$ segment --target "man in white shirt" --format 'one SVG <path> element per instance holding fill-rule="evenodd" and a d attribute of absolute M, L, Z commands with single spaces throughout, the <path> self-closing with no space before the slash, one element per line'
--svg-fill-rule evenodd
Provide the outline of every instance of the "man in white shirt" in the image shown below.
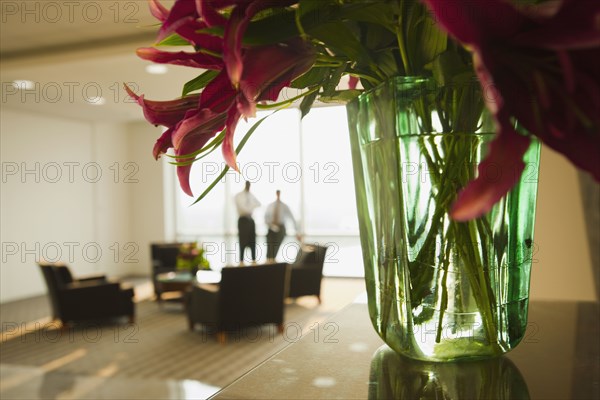
<path fill-rule="evenodd" d="M 234 199 L 239 217 L 238 220 L 238 227 L 240 254 L 240 263 L 243 264 L 245 251 L 246 247 L 250 247 L 252 262 L 256 262 L 256 238 L 255 223 L 252 217 L 253 211 L 261 205 L 261 204 L 251 192 L 250 194 L 250 182 L 246 181 L 244 190 L 236 195 Z"/>
<path fill-rule="evenodd" d="M 280 190 L 276 190 L 276 195 L 277 199 L 272 203 L 268 205 L 265 214 L 265 221 L 268 227 L 267 240 L 267 261 L 274 262 L 279 249 L 286 234 L 286 229 L 285 224 L 288 220 L 292 222 L 297 233 L 297 239 L 301 241 L 301 237 L 298 233 L 297 223 L 289 207 L 280 200 Z"/>

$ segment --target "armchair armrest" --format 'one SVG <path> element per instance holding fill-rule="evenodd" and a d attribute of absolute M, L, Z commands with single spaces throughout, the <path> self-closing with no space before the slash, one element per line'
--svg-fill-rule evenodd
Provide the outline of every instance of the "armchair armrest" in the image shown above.
<path fill-rule="evenodd" d="M 203 285 L 201 286 L 194 286 L 188 294 L 187 301 L 187 309 L 188 317 L 191 327 L 195 322 L 206 323 L 218 323 L 218 309 L 220 293 L 217 285 Z M 214 286 L 214 288 L 205 288 L 202 286 Z"/>
<path fill-rule="evenodd" d="M 76 281 L 80 282 L 91 281 L 107 281 L 107 279 L 106 275 L 89 275 L 91 276 L 87 276 L 76 279 Z"/>
<path fill-rule="evenodd" d="M 91 281 L 77 282 L 77 281 L 66 285 L 64 289 L 60 292 L 69 293 L 73 293 L 77 295 L 83 295 L 83 294 L 92 296 L 96 295 L 117 295 L 121 289 L 119 283 L 102 283 L 100 284 L 96 281 Z"/>

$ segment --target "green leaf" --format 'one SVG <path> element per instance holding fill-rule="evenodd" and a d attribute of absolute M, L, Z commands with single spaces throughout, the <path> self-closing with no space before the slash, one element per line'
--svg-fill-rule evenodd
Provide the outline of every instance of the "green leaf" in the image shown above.
<path fill-rule="evenodd" d="M 333 95 L 329 96 L 320 96 L 319 100 L 326 103 L 340 103 L 345 104 L 354 99 L 362 93 L 364 93 L 360 90 L 344 90 L 342 91 L 336 91 Z"/>
<path fill-rule="evenodd" d="M 424 5 L 420 3 L 415 3 L 407 8 L 404 23 L 403 30 L 406 36 L 405 43 L 407 51 L 407 55 L 411 68 L 412 75 L 424 75 L 425 65 L 433 61 L 436 56 L 447 50 L 447 35 L 438 28 L 434 20 Z"/>
<path fill-rule="evenodd" d="M 172 34 L 161 41 L 158 43 L 154 45 L 156 46 L 189 46 L 192 44 L 191 43 L 177 34 Z"/>
<path fill-rule="evenodd" d="M 472 80 L 474 73 L 472 67 L 469 65 L 464 63 L 461 57 L 455 51 L 446 51 L 436 56 L 433 61 L 425 66 L 426 69 L 431 70 L 434 79 L 442 86 L 452 83 L 466 82 L 465 78 Z"/>
<path fill-rule="evenodd" d="M 292 81 L 290 87 L 294 88 L 301 89 L 317 85 L 321 83 L 327 76 L 329 74 L 330 68 L 320 67 L 311 68 L 311 69 L 301 76 Z"/>
<path fill-rule="evenodd" d="M 346 19 L 371 23 L 382 26 L 394 33 L 395 28 L 395 22 L 393 18 L 394 14 L 394 8 L 392 4 L 388 4 L 377 2 L 379 3 L 350 4 L 344 5 L 339 13 L 341 19 Z"/>
<path fill-rule="evenodd" d="M 310 111 L 311 108 L 319 94 L 318 91 L 316 91 L 304 97 L 300 105 L 301 115 L 301 119 L 305 117 Z"/>
<path fill-rule="evenodd" d="M 370 65 L 373 61 L 368 51 L 360 42 L 353 31 L 344 22 L 333 22 L 317 26 L 306 31 L 312 36 L 323 42 L 327 47 L 331 48 L 334 52 L 344 54 L 351 60 L 355 60 L 360 63 Z"/>
<path fill-rule="evenodd" d="M 399 75 L 398 67 L 398 63 L 392 51 L 384 50 L 379 52 L 374 55 L 375 62 L 377 63 L 379 70 L 383 73 L 388 77 L 391 77 Z"/>
<path fill-rule="evenodd" d="M 323 91 L 322 96 L 329 96 L 333 95 L 337 86 L 338 86 L 342 76 L 345 71 L 346 67 L 347 66 L 343 65 L 339 67 L 331 70 L 332 72 L 330 78 L 325 81 L 323 85 Z"/>
<path fill-rule="evenodd" d="M 182 97 L 194 91 L 202 89 L 216 77 L 219 73 L 219 71 L 212 70 L 208 70 L 197 77 L 189 81 L 185 84 L 183 88 Z"/>
<path fill-rule="evenodd" d="M 282 10 L 284 11 L 274 13 L 257 21 L 253 21 L 248 27 L 244 35 L 243 40 L 244 45 L 251 46 L 265 45 L 272 44 L 288 40 L 300 34 L 295 23 L 295 11 L 291 10 Z"/>
<path fill-rule="evenodd" d="M 236 148 L 236 154 L 239 154 L 249 139 L 256 130 L 264 120 L 275 113 L 269 115 L 262 118 L 256 122 L 244 136 Z M 221 173 L 204 191 L 191 205 L 196 204 L 209 194 L 210 192 L 216 185 L 226 174 L 229 171 L 230 167 L 226 166 Z"/>

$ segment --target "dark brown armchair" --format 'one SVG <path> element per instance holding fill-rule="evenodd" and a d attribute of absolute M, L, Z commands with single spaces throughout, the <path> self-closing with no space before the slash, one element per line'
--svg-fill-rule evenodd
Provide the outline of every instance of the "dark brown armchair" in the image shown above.
<path fill-rule="evenodd" d="M 295 261 L 291 266 L 290 273 L 290 284 L 288 297 L 297 298 L 302 296 L 313 295 L 317 296 L 319 303 L 321 303 L 321 284 L 323 273 L 323 268 L 328 247 L 315 244 L 316 245 L 305 245 L 299 251 Z"/>
<path fill-rule="evenodd" d="M 220 285 L 202 285 L 194 286 L 188 294 L 186 300 L 189 327 L 192 331 L 196 324 L 203 324 L 209 331 L 214 330 L 217 334 L 218 341 L 222 343 L 226 340 L 226 331 L 233 331 L 246 327 L 272 323 L 277 325 L 279 333 L 283 333 L 284 309 L 284 303 L 288 281 L 288 264 L 284 263 L 242 267 L 226 267 L 222 269 Z"/>
<path fill-rule="evenodd" d="M 174 271 L 176 268 L 176 262 L 182 243 L 173 242 L 175 243 L 153 243 L 150 245 L 152 266 L 152 276 L 155 294 L 158 300 L 161 294 L 159 291 L 160 285 L 157 285 L 156 278 L 158 274 Z"/>
<path fill-rule="evenodd" d="M 108 282 L 104 276 L 98 276 L 81 279 L 74 279 L 68 267 L 64 264 L 46 263 L 39 263 L 47 287 L 54 319 L 62 320 L 63 325 L 69 322 L 112 318 L 123 316 L 128 316 L 131 323 L 134 319 L 134 305 L 133 300 L 134 292 L 132 288 L 123 289 L 119 283 Z"/>

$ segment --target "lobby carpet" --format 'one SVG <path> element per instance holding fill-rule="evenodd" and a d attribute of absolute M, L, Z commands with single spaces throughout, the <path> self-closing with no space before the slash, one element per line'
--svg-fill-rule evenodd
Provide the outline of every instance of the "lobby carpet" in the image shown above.
<path fill-rule="evenodd" d="M 194 332 L 189 331 L 185 315 L 180 305 L 171 303 L 160 308 L 154 301 L 142 301 L 136 305 L 136 323 L 131 325 L 126 323 L 105 325 L 91 324 L 60 330 L 53 324 L 40 325 L 18 337 L 8 338 L 0 345 L 0 360 L 3 365 L 31 366 L 55 373 L 77 376 L 158 380 L 194 380 L 218 387 L 225 386 L 303 335 L 312 334 L 318 323 L 322 323 L 334 312 L 353 300 L 363 289 L 364 283 L 350 279 L 326 279 L 323 283 L 323 305 L 318 305 L 315 297 L 308 297 L 286 304 L 285 331 L 283 335 L 278 334 L 275 326 L 268 325 L 258 328 L 250 328 L 228 335 L 228 342 L 222 345 L 217 342 L 215 336 L 202 331 L 198 326 Z"/>

